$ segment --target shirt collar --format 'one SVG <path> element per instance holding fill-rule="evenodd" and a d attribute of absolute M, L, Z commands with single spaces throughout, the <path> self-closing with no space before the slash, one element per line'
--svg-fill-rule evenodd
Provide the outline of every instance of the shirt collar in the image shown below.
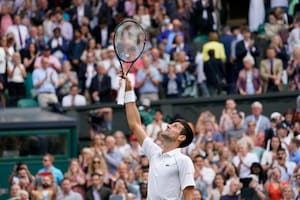
<path fill-rule="evenodd" d="M 171 157 L 180 152 L 180 148 L 177 148 L 168 152 L 164 153 L 161 152 L 161 156 L 164 155 L 170 156 Z"/>

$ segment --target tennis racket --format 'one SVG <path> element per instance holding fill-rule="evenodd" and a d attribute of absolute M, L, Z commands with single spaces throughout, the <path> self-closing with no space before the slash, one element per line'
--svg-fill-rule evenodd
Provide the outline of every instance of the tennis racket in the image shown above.
<path fill-rule="evenodd" d="M 113 39 L 113 44 L 116 55 L 120 63 L 121 69 L 121 84 L 118 95 L 117 104 L 124 105 L 125 92 L 125 88 L 126 82 L 125 78 L 135 62 L 142 54 L 144 50 L 146 42 L 146 33 L 140 24 L 136 21 L 132 19 L 124 19 L 115 29 L 115 33 Z M 126 72 L 124 68 L 123 63 L 129 63 L 129 66 Z"/>

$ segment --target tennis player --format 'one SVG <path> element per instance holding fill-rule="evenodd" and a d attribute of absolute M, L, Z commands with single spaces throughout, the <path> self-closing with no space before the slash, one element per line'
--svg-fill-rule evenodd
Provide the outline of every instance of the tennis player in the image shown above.
<path fill-rule="evenodd" d="M 147 136 L 145 131 L 142 126 L 140 118 L 135 102 L 135 96 L 129 79 L 127 77 L 126 82 L 125 102 L 126 114 L 128 122 L 130 128 L 135 135 L 139 143 L 142 147 L 149 160 L 150 164 L 148 182 L 148 200 L 180 200 L 183 194 L 184 200 L 191 200 L 192 198 L 194 186 L 194 168 L 191 159 L 187 156 L 181 153 L 180 148 L 187 146 L 193 141 L 193 132 L 185 120 L 176 120 L 172 124 L 168 124 L 167 128 L 161 134 L 163 142 L 163 146 L 162 148 L 156 144 Z"/>

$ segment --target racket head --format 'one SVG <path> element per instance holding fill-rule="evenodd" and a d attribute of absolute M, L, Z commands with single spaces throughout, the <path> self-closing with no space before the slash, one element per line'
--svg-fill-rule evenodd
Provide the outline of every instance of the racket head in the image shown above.
<path fill-rule="evenodd" d="M 132 19 L 126 19 L 116 26 L 115 31 L 114 30 L 113 45 L 118 59 L 126 63 L 134 63 L 142 54 L 144 50 L 146 42 L 146 33 L 143 28 L 136 20 Z"/>

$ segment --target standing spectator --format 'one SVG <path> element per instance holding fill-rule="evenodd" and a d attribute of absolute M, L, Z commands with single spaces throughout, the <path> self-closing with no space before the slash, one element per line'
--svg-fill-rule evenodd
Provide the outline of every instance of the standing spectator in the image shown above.
<path fill-rule="evenodd" d="M 83 200 L 83 197 L 78 193 L 73 191 L 72 188 L 71 182 L 69 178 L 66 178 L 62 179 L 61 183 L 61 187 L 62 191 L 57 195 L 56 200 Z"/>
<path fill-rule="evenodd" d="M 23 59 L 23 60 L 24 68 L 25 66 L 27 72 L 32 73 L 34 69 L 34 64 L 36 59 L 38 55 L 38 52 L 37 47 L 35 43 L 31 43 L 28 45 L 28 49 L 24 49 L 24 51 L 21 51 L 21 55 Z"/>
<path fill-rule="evenodd" d="M 195 28 L 194 33 L 196 35 L 202 34 L 204 35 L 214 30 L 214 15 L 213 17 L 214 8 L 213 1 L 211 0 L 205 0 L 203 1 L 197 1 L 194 8 L 192 18 L 192 24 L 193 24 Z"/>
<path fill-rule="evenodd" d="M 168 70 L 166 74 L 163 74 L 162 86 L 164 87 L 164 91 L 166 98 L 177 98 L 181 96 L 182 94 L 182 83 L 183 79 L 181 74 L 176 72 L 176 69 L 175 62 L 170 62 L 169 65 Z"/>
<path fill-rule="evenodd" d="M 122 131 L 118 130 L 116 131 L 115 131 L 113 135 L 115 139 L 116 143 L 116 146 L 118 150 L 119 150 L 123 157 L 126 155 L 128 155 L 130 150 L 130 146 L 127 142 L 125 135 Z"/>
<path fill-rule="evenodd" d="M 285 149 L 282 148 L 277 150 L 277 159 L 274 164 L 273 166 L 278 168 L 281 172 L 281 176 L 280 180 L 288 182 L 291 178 L 296 167 L 296 166 L 295 162 L 289 161 L 288 158 L 287 154 Z"/>
<path fill-rule="evenodd" d="M 86 198 L 84 199 L 89 200 L 100 200 L 98 199 L 105 200 L 109 200 L 109 198 L 112 193 L 111 189 L 108 188 L 103 185 L 104 181 L 104 175 L 101 171 L 101 173 L 94 173 L 91 175 L 92 181 L 92 185 L 87 191 Z"/>
<path fill-rule="evenodd" d="M 107 74 L 103 64 L 101 63 L 99 63 L 97 67 L 97 74 L 93 77 L 91 81 L 90 92 L 92 98 L 92 102 L 112 102 L 113 100 L 112 96 L 111 95 L 111 78 Z"/>
<path fill-rule="evenodd" d="M 214 182 L 215 187 L 212 191 L 211 198 L 211 200 L 220 200 L 220 197 L 224 195 L 225 195 L 225 180 L 224 176 L 220 173 L 217 173 L 215 177 Z"/>
<path fill-rule="evenodd" d="M 198 155 L 193 158 L 193 159 L 195 170 L 195 176 L 198 176 L 199 179 L 204 182 L 207 187 L 210 188 L 212 187 L 213 181 L 216 175 L 212 167 L 208 165 L 208 167 L 205 163 L 207 160 L 203 157 L 200 155 Z"/>
<path fill-rule="evenodd" d="M 247 131 L 247 136 L 256 148 L 260 147 L 259 149 L 263 148 L 264 146 L 264 133 L 262 132 L 256 132 L 255 126 L 256 128 L 256 122 L 252 121 L 249 121 L 247 125 L 248 130 Z"/>
<path fill-rule="evenodd" d="M 103 50 L 101 50 L 101 49 L 96 43 L 96 39 L 94 38 L 89 38 L 87 41 L 87 45 L 85 49 L 82 53 L 80 57 L 80 59 L 83 63 L 87 63 L 87 54 L 90 52 L 94 54 L 95 58 L 97 63 L 103 61 L 101 55 Z"/>
<path fill-rule="evenodd" d="M 204 63 L 204 70 L 206 78 L 207 78 L 206 81 L 210 96 L 220 95 L 225 89 L 226 91 L 227 84 L 224 66 L 220 59 L 215 58 L 215 51 L 212 49 L 208 51 L 209 58 L 210 59 L 205 62 Z"/>
<path fill-rule="evenodd" d="M 73 27 L 71 23 L 67 21 L 64 20 L 64 15 L 63 10 L 59 7 L 57 7 L 55 11 L 55 16 L 56 20 L 55 21 L 52 25 L 52 29 L 54 32 L 54 29 L 58 27 L 60 28 L 62 37 L 68 41 L 69 43 L 73 38 Z"/>
<path fill-rule="evenodd" d="M 147 125 L 146 129 L 147 135 L 155 141 L 159 136 L 159 132 L 160 132 L 166 129 L 167 127 L 167 123 L 163 121 L 163 112 L 161 110 L 157 109 L 156 109 L 153 116 L 153 120 L 151 124 Z"/>
<path fill-rule="evenodd" d="M 38 102 L 41 107 L 47 107 L 49 102 L 50 103 L 57 103 L 58 99 L 55 92 L 56 92 L 57 82 L 57 74 L 55 70 L 49 66 L 49 61 L 47 57 L 43 57 L 41 61 L 42 63 L 42 67 L 34 70 L 32 75 L 33 83 L 35 89 L 38 96 Z"/>
<path fill-rule="evenodd" d="M 57 84 L 58 89 L 57 93 L 60 100 L 69 93 L 72 85 L 76 85 L 78 84 L 78 80 L 76 72 L 72 71 L 71 70 L 71 66 L 70 62 L 66 60 L 66 62 L 65 60 L 62 67 L 62 71 L 58 74 L 58 86 Z"/>
<path fill-rule="evenodd" d="M 49 176 L 49 174 L 47 175 L 43 175 L 43 177 L 40 184 L 38 184 L 37 188 L 31 192 L 32 200 L 38 200 L 43 199 L 45 198 L 50 200 L 54 200 L 57 194 L 58 188 L 55 182 L 54 178 L 51 173 Z M 62 176 L 61 179 L 63 178 Z"/>
<path fill-rule="evenodd" d="M 237 200 L 241 198 L 240 195 L 239 191 L 240 191 L 241 184 L 238 178 L 232 178 L 230 181 L 228 194 L 222 195 L 220 199 L 221 200 Z"/>
<path fill-rule="evenodd" d="M 116 10 L 117 4 L 118 6 L 118 1 L 114 0 L 109 0 L 105 2 L 104 2 L 100 8 L 98 16 L 98 19 L 99 23 L 102 19 L 106 19 L 106 22 L 108 26 L 109 31 L 110 30 L 114 30 L 114 29 L 116 25 L 115 15 L 114 15 Z"/>
<path fill-rule="evenodd" d="M 101 18 L 103 19 L 99 19 L 98 25 L 92 30 L 92 36 L 95 38 L 97 46 L 101 47 L 102 48 L 107 48 L 109 44 L 110 36 L 113 30 L 110 29 L 113 27 L 108 26 L 106 18 Z"/>
<path fill-rule="evenodd" d="M 110 175 L 107 174 L 107 166 L 104 158 L 102 154 L 102 152 L 100 156 L 99 154 L 93 156 L 89 163 L 88 168 L 87 178 L 86 186 L 88 187 L 92 185 L 92 174 L 95 173 L 103 173 L 105 177 L 105 178 Z"/>
<path fill-rule="evenodd" d="M 300 38 L 298 37 L 300 33 L 300 16 L 296 16 L 294 20 L 294 27 L 290 32 L 287 43 L 288 43 L 288 53 L 292 54 L 296 46 L 298 46 L 300 43 Z"/>
<path fill-rule="evenodd" d="M 255 32 L 258 31 L 259 25 L 263 24 L 265 20 L 265 9 L 264 2 L 259 0 L 252 0 L 250 1 L 249 10 L 248 18 L 249 20 L 249 28 L 251 32 Z"/>
<path fill-rule="evenodd" d="M 281 172 L 279 168 L 275 167 L 274 167 L 269 171 L 268 172 L 268 179 L 264 186 L 264 189 L 268 195 L 268 197 L 272 200 L 280 200 L 282 199 L 282 195 L 281 188 L 282 186 L 287 185 L 287 182 L 282 182 L 281 179 Z"/>
<path fill-rule="evenodd" d="M 172 48 L 172 47 L 174 40 L 175 37 L 177 33 L 182 33 L 183 35 L 183 31 L 181 30 L 182 24 L 179 19 L 173 19 L 172 22 L 173 27 L 170 31 L 169 29 L 167 34 L 166 41 L 165 52 L 167 52 L 169 54 Z"/>
<path fill-rule="evenodd" d="M 50 154 L 45 154 L 43 157 L 42 164 L 43 162 L 43 168 L 40 169 L 37 174 L 38 177 L 42 176 L 42 174 L 46 172 L 50 173 L 53 180 L 52 181 L 58 185 L 63 178 L 63 175 L 60 169 L 57 168 L 53 165 L 54 161 L 54 156 Z"/>
<path fill-rule="evenodd" d="M 274 92 L 283 91 L 282 79 L 283 69 L 283 64 L 281 60 L 276 58 L 276 52 L 274 48 L 270 47 L 267 50 L 267 58 L 261 61 L 260 66 L 260 74 L 263 81 L 263 92 Z"/>
<path fill-rule="evenodd" d="M 30 44 L 33 43 L 37 43 L 38 37 L 38 30 L 36 26 L 31 26 L 29 30 L 29 34 L 27 38 L 26 39 L 25 44 L 26 42 L 25 49 L 28 49 Z"/>
<path fill-rule="evenodd" d="M 137 8 L 137 12 L 133 17 L 147 32 L 150 27 L 151 29 L 151 19 L 148 8 L 142 5 L 139 5 Z"/>
<path fill-rule="evenodd" d="M 1 37 L 5 35 L 9 27 L 13 25 L 13 21 L 11 15 L 10 16 L 8 5 L 7 6 L 4 2 L 1 6 L 1 13 L 0 34 Z"/>
<path fill-rule="evenodd" d="M 220 118 L 219 124 L 220 132 L 222 133 L 226 132 L 229 128 L 233 127 L 233 123 L 231 117 L 232 112 L 236 110 L 236 103 L 234 99 L 230 98 L 227 98 L 225 102 L 225 106 L 223 110 L 222 109 L 222 114 Z"/>
<path fill-rule="evenodd" d="M 139 88 L 140 100 L 146 99 L 146 98 L 151 100 L 154 101 L 159 99 L 159 94 L 158 96 L 159 88 L 158 86 L 160 81 L 160 76 L 159 72 L 155 67 L 151 65 L 149 57 L 147 55 L 143 55 L 142 57 L 142 61 L 144 66 L 144 68 L 138 71 L 137 79 L 137 83 Z"/>
<path fill-rule="evenodd" d="M 13 33 L 16 43 L 16 50 L 18 51 L 24 48 L 25 48 L 26 42 L 25 42 L 29 34 L 28 35 L 28 31 L 27 27 L 21 24 L 21 16 L 17 14 L 18 15 L 14 15 L 14 25 L 8 27 L 6 33 Z"/>
<path fill-rule="evenodd" d="M 10 189 L 10 198 L 7 200 L 15 200 L 19 198 L 19 194 L 20 190 L 21 190 L 19 185 L 17 184 L 13 184 Z"/>
<path fill-rule="evenodd" d="M 76 29 L 80 28 L 84 23 L 86 21 L 90 21 L 92 17 L 92 13 L 90 8 L 89 6 L 84 4 L 84 0 L 75 0 L 74 2 L 74 6 L 71 10 L 71 23 L 73 24 L 73 28 Z"/>
<path fill-rule="evenodd" d="M 184 42 L 184 37 L 183 33 L 179 32 L 175 35 L 173 47 L 170 52 L 171 58 L 171 60 L 174 60 L 175 55 L 176 51 L 178 53 L 182 51 L 184 51 L 186 54 L 186 60 L 187 60 L 192 63 L 195 61 L 195 57 L 193 52 L 190 46 Z"/>
<path fill-rule="evenodd" d="M 229 141 L 233 138 L 237 139 L 238 140 L 245 136 L 246 134 L 246 130 L 243 125 L 244 115 L 244 113 L 240 112 L 236 111 L 232 111 L 231 115 L 231 119 L 233 124 L 232 128 L 230 128 L 225 132 L 226 144 L 229 144 Z"/>
<path fill-rule="evenodd" d="M 116 147 L 116 141 L 114 137 L 112 136 L 107 136 L 106 139 L 106 147 L 107 147 L 106 151 L 103 152 L 105 160 L 106 161 L 109 173 L 114 176 L 115 175 L 116 175 L 118 165 L 119 165 L 122 160 L 122 155 L 118 149 Z"/>
<path fill-rule="evenodd" d="M 64 175 L 65 178 L 61 181 L 61 185 L 63 189 L 64 185 L 63 186 L 64 179 L 68 179 L 68 182 L 70 183 L 66 183 L 66 184 L 71 187 L 68 189 L 72 189 L 72 191 L 77 192 L 81 195 L 83 199 L 85 195 L 86 174 L 85 176 L 85 174 L 80 167 L 79 162 L 77 159 L 71 159 L 69 163 L 69 166 L 67 171 Z M 71 191 L 66 191 L 66 193 L 67 193 Z"/>
<path fill-rule="evenodd" d="M 293 138 L 290 143 L 289 148 L 290 152 L 290 156 L 289 160 L 296 163 L 297 165 L 300 161 L 300 142 L 297 138 Z"/>
<path fill-rule="evenodd" d="M 36 58 L 34 65 L 34 68 L 40 68 L 42 64 L 42 58 L 46 57 L 48 62 L 49 66 L 54 69 L 58 72 L 61 70 L 61 64 L 58 59 L 58 58 L 51 54 L 51 47 L 50 49 L 49 45 L 44 45 L 46 46 L 43 46 L 42 54 Z"/>
<path fill-rule="evenodd" d="M 295 47 L 293 51 L 293 59 L 288 62 L 287 72 L 289 77 L 289 91 L 295 91 L 300 90 L 300 46 L 295 46 Z"/>
<path fill-rule="evenodd" d="M 238 141 L 238 153 L 234 158 L 233 156 L 232 162 L 237 169 L 238 169 L 240 179 L 241 178 L 245 178 L 249 176 L 251 171 L 250 170 L 250 166 L 255 162 L 260 162 L 255 154 L 250 152 L 249 149 L 249 144 L 243 139 L 242 139 Z"/>
<path fill-rule="evenodd" d="M 59 27 L 55 27 L 53 31 L 53 37 L 49 40 L 49 44 L 51 51 L 52 55 L 59 59 L 60 63 L 67 59 L 66 58 L 68 54 L 68 41 L 63 37 L 61 33 L 61 28 Z"/>
<path fill-rule="evenodd" d="M 267 170 L 272 167 L 276 160 L 277 153 L 278 149 L 282 148 L 280 139 L 279 137 L 274 135 L 273 138 L 272 136 L 266 150 L 264 152 L 262 156 L 261 163 L 262 166 L 264 170 Z"/>
<path fill-rule="evenodd" d="M 13 63 L 8 65 L 7 69 L 8 81 L 8 87 L 11 103 L 15 106 L 18 100 L 24 97 L 25 97 L 25 88 L 24 81 L 27 75 L 26 70 L 24 66 L 21 62 L 21 58 L 20 53 L 17 52 L 13 54 Z"/>
<path fill-rule="evenodd" d="M 7 38 L 4 34 L 4 36 L 1 36 L 0 47 L 0 98 L 2 107 L 5 108 L 6 106 L 6 99 L 4 95 L 4 92 L 6 88 L 7 70 L 7 65 L 6 54 L 7 48 L 6 50 L 7 44 Z"/>
<path fill-rule="evenodd" d="M 238 78 L 236 83 L 237 89 L 240 95 L 260 94 L 262 93 L 262 83 L 260 75 L 259 70 L 255 68 L 254 67 L 255 62 L 253 57 L 249 55 L 243 58 L 244 67 L 245 68 L 240 71 L 239 72 Z"/>
<path fill-rule="evenodd" d="M 74 32 L 74 36 L 72 40 L 70 41 L 69 46 L 68 56 L 69 60 L 70 61 L 72 66 L 72 70 L 76 71 L 79 76 L 79 68 L 81 63 L 80 58 L 83 52 L 86 47 L 86 44 L 82 38 L 81 33 L 82 32 L 78 29 L 75 29 Z"/>
<path fill-rule="evenodd" d="M 203 49 L 202 51 L 203 57 L 203 61 L 205 62 L 209 60 L 209 53 L 208 55 L 209 50 L 214 50 L 215 54 L 215 58 L 220 59 L 224 64 L 226 61 L 226 57 L 224 45 L 218 41 L 218 36 L 217 32 L 210 32 L 208 38 L 209 36 L 209 41 L 203 45 Z"/>
<path fill-rule="evenodd" d="M 271 40 L 270 47 L 275 49 L 276 54 L 276 58 L 280 59 L 282 61 L 283 65 L 283 70 L 286 70 L 288 62 L 289 56 L 289 54 L 287 52 L 286 47 L 285 47 L 281 38 L 279 35 L 274 35 Z"/>

